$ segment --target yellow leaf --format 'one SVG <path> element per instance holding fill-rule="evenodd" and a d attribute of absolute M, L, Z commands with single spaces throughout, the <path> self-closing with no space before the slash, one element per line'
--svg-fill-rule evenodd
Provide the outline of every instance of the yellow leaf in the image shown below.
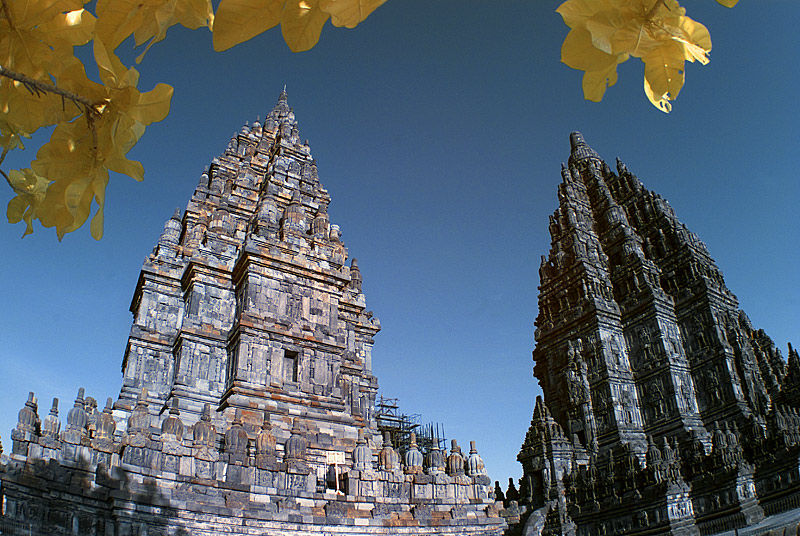
<path fill-rule="evenodd" d="M 143 24 L 134 31 L 135 44 L 138 46 L 148 41 L 146 48 L 135 60 L 138 64 L 152 45 L 164 39 L 167 31 L 171 26 L 179 24 L 190 29 L 194 29 L 204 26 L 211 28 L 213 24 L 213 14 L 210 0 L 151 0 L 151 7 L 145 12 Z"/>
<path fill-rule="evenodd" d="M 95 240 L 99 240 L 103 237 L 104 215 L 104 208 L 105 192 L 108 181 L 108 173 L 95 177 L 93 184 L 93 189 L 96 203 L 98 204 L 98 209 L 90 224 L 90 233 Z"/>
<path fill-rule="evenodd" d="M 684 83 L 684 53 L 682 45 L 675 41 L 669 41 L 642 58 L 645 64 L 645 71 L 644 75 L 653 94 L 660 96 L 668 100 L 674 100 L 678 95 Z"/>
<path fill-rule="evenodd" d="M 668 100 L 664 95 L 656 95 L 653 91 L 648 82 L 647 78 L 644 78 L 644 90 L 647 97 L 654 106 L 660 110 L 665 113 L 669 113 L 671 110 L 671 104 Z"/>
<path fill-rule="evenodd" d="M 310 49 L 318 42 L 321 31 L 330 14 L 324 12 L 319 8 L 318 0 L 287 0 L 281 16 L 281 28 L 285 41 L 293 52 L 302 52 Z"/>
<path fill-rule="evenodd" d="M 171 26 L 179 24 L 191 29 L 195 29 L 204 26 L 212 27 L 213 21 L 213 12 L 210 0 L 98 0 L 97 7 L 98 21 L 96 33 L 107 45 L 110 51 L 114 50 L 129 36 L 134 35 L 136 46 L 148 43 L 143 53 L 137 59 L 137 63 L 152 45 L 164 39 L 167 31 Z"/>
<path fill-rule="evenodd" d="M 32 133 L 41 127 L 54 124 L 61 120 L 67 120 L 79 112 L 71 103 L 66 106 L 59 96 L 50 93 L 39 95 L 30 93 L 22 84 L 3 77 L 0 81 L 0 113 L 3 113 L 6 124 L 13 125 L 12 130 L 27 133 Z"/>
<path fill-rule="evenodd" d="M 570 67 L 575 69 L 587 71 L 602 70 L 611 66 L 615 66 L 617 62 L 617 57 L 607 53 L 593 46 L 590 32 L 585 28 L 578 27 L 570 31 L 566 37 L 561 49 L 561 61 Z"/>
<path fill-rule="evenodd" d="M 7 4 L 10 10 L 14 25 L 18 28 L 31 28 L 51 19 L 62 13 L 81 9 L 89 0 L 16 0 Z"/>
<path fill-rule="evenodd" d="M 680 23 L 680 27 L 683 33 L 683 39 L 678 39 L 684 44 L 685 52 L 685 59 L 692 61 L 698 60 L 704 65 L 709 62 L 707 54 L 711 51 L 712 45 L 710 35 L 706 27 L 688 17 L 683 17 Z"/>
<path fill-rule="evenodd" d="M 596 13 L 608 7 L 607 3 L 602 0 L 568 0 L 560 5 L 556 10 L 562 17 L 565 24 L 571 28 L 575 28 L 584 25 L 586 21 Z"/>
<path fill-rule="evenodd" d="M 387 0 L 319 0 L 319 5 L 321 10 L 331 15 L 331 21 L 334 26 L 339 27 L 355 28 L 361 22 L 367 18 L 372 12 L 383 4 Z"/>
<path fill-rule="evenodd" d="M 72 46 L 78 46 L 86 44 L 94 36 L 94 32 L 96 20 L 92 14 L 83 9 L 61 14 L 52 18 L 49 22 L 39 25 L 38 29 L 40 33 L 48 36 L 48 41 L 58 40 L 62 40 L 68 43 Z"/>
<path fill-rule="evenodd" d="M 98 37 L 106 43 L 110 50 L 114 50 L 141 25 L 144 18 L 144 12 L 140 7 L 140 0 L 98 0 L 96 7 L 97 16 L 96 33 Z"/>
<path fill-rule="evenodd" d="M 130 110 L 130 116 L 145 126 L 162 120 L 167 116 L 170 110 L 170 104 L 173 93 L 173 88 L 166 84 L 160 83 L 152 90 L 145 93 L 141 93 L 135 107 Z"/>
<path fill-rule="evenodd" d="M 582 87 L 585 99 L 595 102 L 600 102 L 605 92 L 606 88 L 614 85 L 617 81 L 617 61 L 605 69 L 594 71 L 585 71 L 582 83 Z"/>
<path fill-rule="evenodd" d="M 276 26 L 280 23 L 285 0 L 222 0 L 217 9 L 214 20 L 213 33 L 213 46 L 216 51 L 222 51 L 248 40 L 263 32 Z"/>
<path fill-rule="evenodd" d="M 95 60 L 99 70 L 99 75 L 102 82 L 109 87 L 135 86 L 138 82 L 138 71 L 134 68 L 128 69 L 110 49 L 106 47 L 104 42 L 99 37 L 94 39 L 93 45 Z"/>
<path fill-rule="evenodd" d="M 0 116 L 0 147 L 9 150 L 19 148 L 24 150 L 25 148 L 21 138 L 24 137 L 30 138 L 30 135 L 21 130 L 15 125 L 10 124 L 3 116 Z M 4 115 L 7 112 L 3 112 Z"/>
<path fill-rule="evenodd" d="M 23 237 L 33 232 L 32 221 L 38 217 L 37 213 L 41 202 L 45 196 L 49 181 L 38 175 L 30 169 L 14 170 L 9 171 L 9 181 L 17 196 L 11 199 L 7 208 L 7 216 L 9 223 L 16 223 L 23 219 L 26 223 L 26 229 L 23 233 Z"/>
<path fill-rule="evenodd" d="M 718 3 L 726 7 L 731 8 L 735 6 L 738 2 L 738 0 L 717 0 Z"/>

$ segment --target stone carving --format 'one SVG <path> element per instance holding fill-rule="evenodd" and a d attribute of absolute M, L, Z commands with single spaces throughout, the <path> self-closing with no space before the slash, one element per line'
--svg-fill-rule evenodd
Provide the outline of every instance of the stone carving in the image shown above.
<path fill-rule="evenodd" d="M 485 476 L 487 473 L 483 460 L 478 453 L 475 441 L 470 441 L 470 451 L 467 463 L 467 474 L 470 476 Z"/>
<path fill-rule="evenodd" d="M 397 473 L 401 471 L 400 456 L 393 447 L 391 441 L 390 433 L 388 431 L 384 433 L 383 442 L 383 446 L 378 456 L 379 470 L 393 473 Z"/>
<path fill-rule="evenodd" d="M 537 399 L 530 427 L 518 457 L 523 466 L 520 505 L 551 512 L 537 519 L 544 534 L 707 534 L 749 526 L 763 518 L 765 511 L 777 512 L 800 500 L 800 483 L 783 477 L 797 472 L 800 436 L 799 406 L 800 364 L 791 348 L 788 368 L 765 333 L 753 329 L 700 239 L 679 222 L 669 203 L 646 189 L 620 160 L 615 174 L 586 143 L 580 133 L 571 134 L 569 164 L 562 167 L 558 208 L 550 219 L 552 250 L 542 260 L 534 371 L 545 396 Z"/>
<path fill-rule="evenodd" d="M 438 439 L 434 439 L 433 443 L 429 450 L 425 461 L 426 469 L 426 473 L 433 476 L 441 474 L 445 472 L 445 458 L 438 446 Z"/>
<path fill-rule="evenodd" d="M 44 420 L 41 427 L 42 436 L 50 439 L 54 441 L 58 440 L 61 427 L 61 423 L 58 417 L 58 398 L 54 398 L 49 414 Z"/>
<path fill-rule="evenodd" d="M 239 411 L 237 411 L 233 421 L 224 438 L 227 461 L 229 465 L 237 465 L 248 466 L 248 449 L 249 439 L 247 433 L 242 425 L 241 416 Z"/>
<path fill-rule="evenodd" d="M 451 447 L 450 454 L 447 458 L 447 474 L 451 476 L 465 475 L 465 460 L 460 447 L 454 438 L 451 442 Z"/>
<path fill-rule="evenodd" d="M 70 409 L 67 416 L 67 424 L 66 428 L 62 434 L 62 440 L 67 443 L 76 444 L 80 444 L 84 437 L 88 436 L 86 428 L 88 419 L 84 407 L 84 388 L 80 388 L 76 397 L 73 408 Z"/>
<path fill-rule="evenodd" d="M 193 447 L 194 451 L 193 455 L 196 459 L 209 462 L 213 462 L 217 460 L 219 456 L 216 446 L 216 430 L 213 424 L 211 423 L 210 404 L 205 404 L 199 421 L 192 427 Z"/>
<path fill-rule="evenodd" d="M 272 427 L 270 422 L 269 415 L 265 413 L 261 429 L 256 440 L 256 452 L 255 463 L 257 468 L 268 470 L 273 469 L 277 460 L 276 453 L 276 446 L 277 442 L 275 437 L 272 432 Z"/>
<path fill-rule="evenodd" d="M 365 438 L 363 429 L 359 429 L 358 436 L 357 445 L 353 452 L 353 460 L 354 462 L 353 469 L 357 471 L 371 471 L 373 468 L 373 455 L 372 450 L 369 446 Z"/>
<path fill-rule="evenodd" d="M 117 399 L 109 399 L 101 413 L 82 388 L 60 431 L 56 406 L 42 423 L 33 392 L 19 415 L 10 456 L 0 456 L 4 518 L 38 534 L 248 534 L 255 530 L 263 534 L 360 533 L 384 536 L 401 532 L 432 536 L 443 531 L 468 536 L 500 536 L 507 525 L 494 508 L 485 470 L 476 452 L 471 452 L 466 476 L 462 454 L 458 476 L 445 475 L 445 460 L 438 446 L 412 445 L 400 455 L 387 441 L 381 452 L 372 452 L 381 432 L 374 412 L 378 383 L 372 371 L 372 347 L 381 322 L 366 307 L 362 271 L 345 246 L 339 226 L 331 223 L 328 209 L 331 199 L 321 182 L 309 145 L 302 142 L 285 90 L 265 119 L 245 126 L 233 136 L 226 150 L 202 172 L 189 204 L 169 217 L 152 253 L 146 258 L 132 299 L 133 323 L 123 359 L 123 383 Z"/>
<path fill-rule="evenodd" d="M 408 474 L 421 474 L 423 471 L 423 455 L 418 449 L 415 431 L 410 433 L 410 444 L 408 450 L 406 451 L 404 459 L 405 463 L 405 472 Z"/>

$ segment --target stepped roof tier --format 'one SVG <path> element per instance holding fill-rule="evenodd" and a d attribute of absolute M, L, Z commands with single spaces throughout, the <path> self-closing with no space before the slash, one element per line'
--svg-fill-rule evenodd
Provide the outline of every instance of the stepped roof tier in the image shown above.
<path fill-rule="evenodd" d="M 245 124 L 203 174 L 184 212 L 175 211 L 143 266 L 132 300 L 133 323 L 122 363 L 123 383 L 119 396 L 99 411 L 95 400 L 80 390 L 62 430 L 57 399 L 43 422 L 33 392 L 20 412 L 10 454 L 0 461 L 3 499 L 2 533 L 21 527 L 44 534 L 106 535 L 191 534 L 432 534 L 500 535 L 506 526 L 494 503 L 490 482 L 475 446 L 466 457 L 454 440 L 449 457 L 436 449 L 421 453 L 415 440 L 399 454 L 391 437 L 382 438 L 374 414 L 378 381 L 372 373 L 372 345 L 381 323 L 366 306 L 358 262 L 350 257 L 338 226 L 331 223 L 327 210 L 331 198 L 323 186 L 307 141 L 302 141 L 285 89 L 262 123 Z"/>

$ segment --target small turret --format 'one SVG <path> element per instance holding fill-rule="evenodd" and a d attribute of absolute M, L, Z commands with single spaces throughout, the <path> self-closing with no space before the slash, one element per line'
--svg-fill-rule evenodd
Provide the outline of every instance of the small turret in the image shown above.
<path fill-rule="evenodd" d="M 396 473 L 401 470 L 400 463 L 400 457 L 392 446 L 390 435 L 388 431 L 384 433 L 383 447 L 378 456 L 379 468 L 382 471 Z"/>
<path fill-rule="evenodd" d="M 299 190 L 294 190 L 290 203 L 285 210 L 282 225 L 283 231 L 291 231 L 302 234 L 305 234 L 307 228 L 306 213 L 302 203 L 301 196 Z"/>
<path fill-rule="evenodd" d="M 423 470 L 423 455 L 418 449 L 416 434 L 411 431 L 410 438 L 410 444 L 408 449 L 405 454 L 405 472 L 409 474 L 420 474 Z"/>
<path fill-rule="evenodd" d="M 349 287 L 354 290 L 360 293 L 362 290 L 362 276 L 359 269 L 356 258 L 351 259 L 350 275 L 351 279 Z"/>
<path fill-rule="evenodd" d="M 44 420 L 42 426 L 42 436 L 50 438 L 57 441 L 60 433 L 61 423 L 58 416 L 58 398 L 54 398 L 51 409 L 48 416 Z"/>
<path fill-rule="evenodd" d="M 62 440 L 68 443 L 75 444 L 79 444 L 86 435 L 87 415 L 85 411 L 84 400 L 84 394 L 85 390 L 81 387 L 78 391 L 73 408 L 70 409 L 67 416 L 67 424 L 66 429 L 62 435 Z"/>
<path fill-rule="evenodd" d="M 290 462 L 302 462 L 306 460 L 307 441 L 303 435 L 299 418 L 294 418 L 293 425 L 290 437 L 284 445 L 285 461 Z"/>
<path fill-rule="evenodd" d="M 97 421 L 97 429 L 92 444 L 95 448 L 103 452 L 112 452 L 114 443 L 114 436 L 116 429 L 116 422 L 113 417 L 112 412 L 113 400 L 109 397 L 104 408 Z"/>
<path fill-rule="evenodd" d="M 368 471 L 373 469 L 373 454 L 364 435 L 364 429 L 361 427 L 358 431 L 358 436 L 357 445 L 353 452 L 353 456 L 354 464 L 353 469 L 357 471 Z"/>
<path fill-rule="evenodd" d="M 473 477 L 487 474 L 484 463 L 480 455 L 478 454 L 475 440 L 470 441 L 470 451 L 467 463 L 468 475 Z"/>
<path fill-rule="evenodd" d="M 454 476 L 464 475 L 464 458 L 460 447 L 455 439 L 451 439 L 451 447 L 450 454 L 447 458 L 447 475 Z"/>
<path fill-rule="evenodd" d="M 249 441 L 247 433 L 242 425 L 241 416 L 241 412 L 237 410 L 232 423 L 225 435 L 225 451 L 228 463 L 234 465 L 248 466 L 248 445 Z"/>
<path fill-rule="evenodd" d="M 256 443 L 255 447 L 256 453 L 255 464 L 260 469 L 272 469 L 276 462 L 276 439 L 272 432 L 272 427 L 270 421 L 269 414 L 265 413 L 261 429 L 256 439 Z"/>
<path fill-rule="evenodd" d="M 164 229 L 159 239 L 157 248 L 159 256 L 174 257 L 177 249 L 179 245 L 182 232 L 181 213 L 180 208 L 176 208 L 174 213 L 170 219 L 165 224 Z"/>
<path fill-rule="evenodd" d="M 204 449 L 202 448 L 210 449 L 215 446 L 216 436 L 216 431 L 214 426 L 211 422 L 210 404 L 206 403 L 204 407 L 199 421 L 192 427 L 193 445 L 196 448 Z"/>
<path fill-rule="evenodd" d="M 130 446 L 137 447 L 144 447 L 147 441 L 151 438 L 150 431 L 150 417 L 147 398 L 148 394 L 146 389 L 143 388 L 138 396 L 136 405 L 128 419 L 125 437 L 125 443 Z"/>
<path fill-rule="evenodd" d="M 327 204 L 321 204 L 317 213 L 312 223 L 312 233 L 315 240 L 324 240 L 328 238 L 330 225 L 327 210 Z"/>
<path fill-rule="evenodd" d="M 434 438 L 433 443 L 427 454 L 425 461 L 426 469 L 426 473 L 434 476 L 445 472 L 445 461 L 443 453 L 439 448 L 438 438 Z"/>
<path fill-rule="evenodd" d="M 162 422 L 161 429 L 161 440 L 163 441 L 168 440 L 181 442 L 183 438 L 185 428 L 180 418 L 180 411 L 178 407 L 178 398 L 173 398 L 168 417 Z"/>
<path fill-rule="evenodd" d="M 18 422 L 15 430 L 22 433 L 27 433 L 37 435 L 40 433 L 40 420 L 37 412 L 38 410 L 38 406 L 33 392 L 29 392 L 28 399 L 18 414 Z"/>

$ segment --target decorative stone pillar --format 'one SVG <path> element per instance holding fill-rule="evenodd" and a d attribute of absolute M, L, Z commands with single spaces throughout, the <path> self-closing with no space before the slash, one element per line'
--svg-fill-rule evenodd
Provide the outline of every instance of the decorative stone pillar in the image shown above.
<path fill-rule="evenodd" d="M 426 464 L 426 473 L 433 476 L 445 473 L 445 461 L 442 453 L 438 446 L 438 439 L 434 438 L 432 447 L 430 449 L 425 460 Z"/>
<path fill-rule="evenodd" d="M 113 417 L 112 412 L 112 407 L 113 403 L 112 398 L 108 397 L 103 411 L 99 417 L 95 436 L 92 442 L 92 446 L 99 451 L 109 453 L 114 450 L 114 436 L 116 429 L 116 422 Z"/>
<path fill-rule="evenodd" d="M 418 449 L 415 432 L 411 432 L 409 449 L 405 452 L 405 473 L 410 474 L 421 474 L 423 470 L 423 458 L 422 454 Z"/>
<path fill-rule="evenodd" d="M 74 406 L 69 411 L 67 417 L 67 425 L 66 429 L 62 434 L 62 440 L 67 443 L 74 444 L 80 444 L 82 440 L 86 435 L 87 416 L 84 407 L 84 388 L 81 387 L 74 402 Z"/>
<path fill-rule="evenodd" d="M 54 398 L 52 406 L 48 416 L 44 420 L 42 426 L 42 437 L 47 447 L 48 446 L 55 447 L 60 435 L 61 423 L 58 417 L 58 398 Z"/>
<path fill-rule="evenodd" d="M 303 435 L 299 418 L 295 417 L 294 419 L 290 437 L 286 442 L 284 446 L 284 460 L 287 465 L 288 472 L 306 473 L 310 470 L 306 462 L 306 457 L 307 441 Z"/>
<path fill-rule="evenodd" d="M 457 476 L 464 475 L 464 458 L 461 452 L 461 449 L 456 440 L 452 438 L 451 443 L 451 449 L 450 454 L 447 458 L 447 474 L 451 476 Z"/>
<path fill-rule="evenodd" d="M 369 471 L 373 469 L 373 454 L 372 450 L 369 446 L 364 434 L 364 428 L 359 428 L 358 435 L 357 445 L 353 452 L 353 456 L 354 464 L 353 469 L 357 471 Z"/>
<path fill-rule="evenodd" d="M 200 420 L 192 427 L 194 468 L 194 473 L 197 478 L 209 479 L 213 479 L 215 474 L 215 469 L 214 464 L 219 458 L 219 454 L 216 448 L 216 431 L 214 425 L 211 423 L 210 404 L 205 403 Z"/>
<path fill-rule="evenodd" d="M 383 447 L 378 456 L 379 466 L 379 470 L 394 473 L 401 472 L 400 461 L 400 457 L 392 446 L 389 431 L 384 433 Z"/>
<path fill-rule="evenodd" d="M 467 465 L 468 472 L 468 476 L 474 477 L 487 474 L 484 463 L 477 451 L 475 441 L 470 441 L 470 452 Z"/>
<path fill-rule="evenodd" d="M 162 455 L 161 466 L 163 471 L 176 474 L 180 472 L 181 458 L 185 451 L 182 443 L 185 429 L 184 425 L 179 417 L 180 413 L 178 405 L 178 398 L 173 398 L 168 417 L 162 422 L 161 431 L 161 447 Z"/>
<path fill-rule="evenodd" d="M 225 457 L 228 464 L 248 467 L 248 447 L 249 439 L 247 433 L 242 425 L 240 410 L 237 410 L 233 421 L 225 436 Z"/>
<path fill-rule="evenodd" d="M 18 414 L 18 422 L 16 427 L 12 432 L 12 454 L 27 456 L 28 452 L 28 443 L 37 441 L 39 436 L 41 423 L 38 414 L 38 406 L 33 392 L 29 392 L 28 399 L 23 407 Z"/>
<path fill-rule="evenodd" d="M 257 468 L 267 470 L 275 468 L 276 460 L 276 439 L 272 432 L 272 427 L 270 423 L 269 415 L 265 413 L 261 430 L 256 439 L 256 454 L 255 463 Z"/>

